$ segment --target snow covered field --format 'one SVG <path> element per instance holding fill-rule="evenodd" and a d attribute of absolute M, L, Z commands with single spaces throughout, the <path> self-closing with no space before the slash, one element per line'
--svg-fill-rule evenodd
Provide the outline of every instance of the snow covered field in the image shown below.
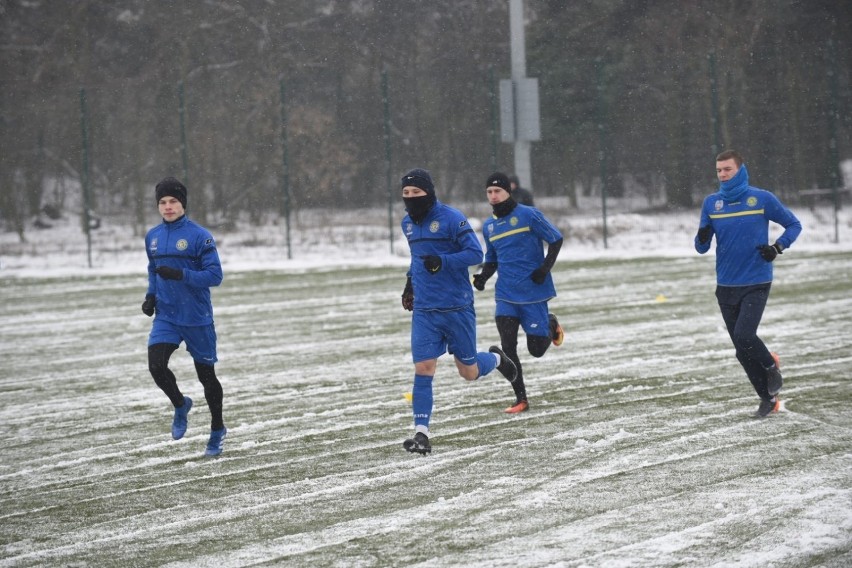
<path fill-rule="evenodd" d="M 303 215 L 293 237 L 293 259 L 287 261 L 281 226 L 216 234 L 227 278 L 214 295 L 228 438 L 222 458 L 202 458 L 210 420 L 188 354 L 181 348 L 172 359 L 183 392 L 197 399 L 186 438 L 170 440 L 171 410 L 147 372 L 145 343 L 150 322 L 139 310 L 145 287 L 145 251 L 129 227 L 108 223 L 95 234 L 94 269 L 87 268 L 85 241 L 71 222 L 29 234 L 24 246 L 11 234 L 0 234 L 0 554 L 0 566 L 554 566 L 852 566 L 852 236 L 848 214 L 841 217 L 841 245 L 835 245 L 830 211 L 796 210 L 806 229 L 797 245 L 777 260 L 776 279 L 760 334 L 781 356 L 786 381 L 783 412 L 762 421 L 749 417 L 758 402 L 737 363 L 713 298 L 713 257 L 694 254 L 691 245 L 697 214 L 612 215 L 608 250 L 600 243 L 600 219 L 582 215 L 552 215 L 568 238 L 554 272 L 559 296 L 550 305 L 566 326 L 567 342 L 536 361 L 523 354 L 532 409 L 515 417 L 501 413 L 511 400 L 511 387 L 496 374 L 469 385 L 459 378 L 447 356 L 439 362 L 431 457 L 405 454 L 400 442 L 411 433 L 409 315 L 398 306 L 407 261 L 404 243 L 397 239 L 391 254 L 386 221 L 376 212 L 345 219 L 318 212 Z M 481 347 L 498 342 L 493 322 L 493 286 L 476 296 Z"/>

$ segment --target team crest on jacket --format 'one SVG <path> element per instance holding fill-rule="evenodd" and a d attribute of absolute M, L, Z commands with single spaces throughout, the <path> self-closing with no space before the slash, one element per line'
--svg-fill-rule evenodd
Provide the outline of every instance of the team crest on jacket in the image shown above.
<path fill-rule="evenodd" d="M 188 242 L 184 239 L 179 239 L 176 244 L 176 248 L 181 251 L 186 250 L 188 246 Z"/>
<path fill-rule="evenodd" d="M 752 196 L 747 199 L 747 205 L 751 207 L 754 207 L 757 203 L 757 198 L 753 196 Z"/>
<path fill-rule="evenodd" d="M 154 237 L 151 241 L 150 245 L 150 249 L 152 253 L 156 253 L 158 244 L 158 239 Z"/>
<path fill-rule="evenodd" d="M 518 218 L 516 216 L 512 216 L 510 220 L 510 225 L 513 227 L 517 226 L 519 222 Z"/>
<path fill-rule="evenodd" d="M 715 210 L 718 211 L 722 210 L 724 206 L 724 201 L 720 199 L 715 202 L 714 207 Z"/>
<path fill-rule="evenodd" d="M 440 229 L 440 224 L 438 220 L 433 220 L 429 227 L 430 232 L 435 233 Z"/>

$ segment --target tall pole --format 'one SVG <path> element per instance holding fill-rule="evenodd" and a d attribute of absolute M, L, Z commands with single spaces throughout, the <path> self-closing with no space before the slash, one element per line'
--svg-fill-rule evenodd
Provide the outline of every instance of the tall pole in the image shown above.
<path fill-rule="evenodd" d="M 510 27 L 511 69 L 512 82 L 515 88 L 520 80 L 526 77 L 525 33 L 524 29 L 523 0 L 510 0 L 509 5 Z M 531 142 L 527 140 L 521 140 L 516 137 L 514 144 L 514 169 L 522 186 L 532 189 L 531 170 Z"/>
<path fill-rule="evenodd" d="M 389 246 L 391 255 L 393 252 L 393 200 L 392 177 L 390 119 L 388 84 L 388 75 L 386 69 L 381 74 L 382 99 L 383 103 L 385 155 L 386 165 L 387 200 L 388 212 Z"/>
<path fill-rule="evenodd" d="M 280 90 L 280 111 L 281 131 L 282 153 L 282 166 L 281 187 L 282 197 L 281 201 L 282 213 L 285 218 L 285 225 L 287 252 L 287 259 L 292 259 L 291 239 L 290 228 L 291 207 L 289 185 L 289 164 L 288 160 L 287 127 L 286 101 L 285 94 L 285 85 L 282 77 L 279 84 Z"/>
<path fill-rule="evenodd" d="M 92 269 L 91 218 L 90 214 L 91 208 L 90 198 L 89 175 L 88 138 L 88 124 L 86 97 L 85 89 L 81 88 L 80 93 L 81 123 L 82 149 L 82 161 L 81 182 L 84 204 L 83 223 L 87 241 L 87 249 L 88 267 Z"/>

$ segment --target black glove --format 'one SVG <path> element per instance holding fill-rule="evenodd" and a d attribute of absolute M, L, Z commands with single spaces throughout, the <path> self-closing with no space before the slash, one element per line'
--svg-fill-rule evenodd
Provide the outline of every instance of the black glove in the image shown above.
<path fill-rule="evenodd" d="M 486 262 L 482 264 L 481 272 L 473 276 L 473 284 L 476 289 L 483 291 L 487 280 L 497 272 L 498 264 L 497 262 Z"/>
<path fill-rule="evenodd" d="M 481 273 L 473 275 L 473 285 L 476 289 L 480 291 L 484 291 L 485 287 L 488 277 Z"/>
<path fill-rule="evenodd" d="M 402 294 L 402 307 L 408 311 L 413 311 L 414 293 L 411 278 L 409 277 L 405 286 L 404 290 Z"/>
<path fill-rule="evenodd" d="M 704 244 L 708 243 L 712 239 L 713 230 L 711 225 L 707 225 L 702 227 L 698 230 L 697 236 L 699 243 Z"/>
<path fill-rule="evenodd" d="M 153 316 L 155 309 L 156 300 L 155 295 L 151 294 L 146 295 L 141 307 L 143 314 L 149 317 Z"/>
<path fill-rule="evenodd" d="M 429 255 L 424 257 L 422 256 L 425 268 L 431 273 L 436 273 L 441 270 L 442 264 L 441 257 L 434 255 Z"/>
<path fill-rule="evenodd" d="M 547 267 L 541 266 L 532 272 L 531 277 L 534 283 L 538 284 L 542 284 L 545 280 L 547 275 L 550 271 Z"/>
<path fill-rule="evenodd" d="M 782 254 L 783 246 L 778 243 L 771 245 L 761 245 L 757 247 L 758 250 L 763 259 L 769 262 L 771 262 L 776 258 L 778 254 Z"/>
<path fill-rule="evenodd" d="M 160 266 L 155 269 L 155 272 L 164 279 L 169 280 L 183 280 L 183 273 L 182 269 L 177 269 L 166 266 Z"/>

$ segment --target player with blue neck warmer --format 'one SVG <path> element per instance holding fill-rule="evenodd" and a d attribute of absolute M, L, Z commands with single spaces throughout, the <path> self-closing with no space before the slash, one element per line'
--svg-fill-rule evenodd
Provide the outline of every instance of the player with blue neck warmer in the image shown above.
<path fill-rule="evenodd" d="M 719 154 L 716 159 L 717 176 L 720 182 L 719 191 L 706 197 L 702 207 L 698 232 L 694 239 L 696 252 L 703 254 L 710 250 L 712 238 L 716 236 L 716 270 L 717 280 L 716 297 L 738 359 L 761 401 L 755 416 L 764 417 L 779 411 L 781 402 L 778 396 L 783 384 L 778 356 L 770 351 L 756 333 L 765 308 L 773 278 L 773 261 L 797 239 L 803 228 L 798 219 L 773 193 L 750 185 L 748 171 L 739 152 L 729 150 Z M 782 225 L 784 231 L 772 245 L 768 244 L 769 221 Z"/>
<path fill-rule="evenodd" d="M 749 187 L 748 183 L 749 179 L 747 168 L 743 163 L 735 175 L 727 181 L 720 182 L 720 193 L 723 199 L 730 202 L 737 200 L 747 191 Z"/>

